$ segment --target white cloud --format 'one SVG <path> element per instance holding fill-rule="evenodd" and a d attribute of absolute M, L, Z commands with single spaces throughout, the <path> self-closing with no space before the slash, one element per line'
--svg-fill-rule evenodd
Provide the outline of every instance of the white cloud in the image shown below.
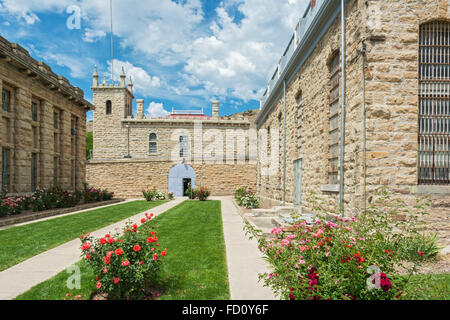
<path fill-rule="evenodd" d="M 115 62 L 116 67 L 115 78 L 119 80 L 120 66 L 124 65 L 127 75 L 132 75 L 136 91 L 142 95 L 157 94 L 160 99 L 169 97 L 174 101 L 177 94 L 185 95 L 185 101 L 192 98 L 203 99 L 215 96 L 238 98 L 246 101 L 260 98 L 271 75 L 293 32 L 294 26 L 308 4 L 308 0 L 222 0 L 216 9 L 216 15 L 207 25 L 200 0 L 190 0 L 176 1 L 164 0 L 154 1 L 129 0 L 125 1 L 114 1 L 113 15 L 114 25 L 114 34 L 120 39 L 115 45 L 121 47 L 121 52 L 127 53 L 123 60 Z M 78 0 L 76 4 L 81 8 L 84 42 L 94 42 L 105 37 L 110 30 L 109 1 Z M 74 4 L 74 0 L 0 0 L 3 5 L 0 10 L 32 24 L 39 20 L 39 13 L 58 12 L 69 17 L 65 11 L 68 6 Z M 74 75 L 81 75 L 83 69 L 75 62 L 71 69 Z M 59 64 L 68 65 L 69 61 L 59 56 Z M 151 68 L 134 66 L 137 62 L 141 65 L 148 64 Z M 86 64 L 85 57 L 73 57 Z"/>
<path fill-rule="evenodd" d="M 86 78 L 92 72 L 91 65 L 95 64 L 94 60 L 86 56 L 82 61 L 76 56 L 72 56 L 65 54 L 49 52 L 44 53 L 40 53 L 35 50 L 34 51 L 46 61 L 54 61 L 58 66 L 66 67 L 70 69 L 70 75 L 75 78 Z"/>
<path fill-rule="evenodd" d="M 166 111 L 164 108 L 162 103 L 151 102 L 148 107 L 146 111 L 148 112 L 146 112 L 151 118 L 164 117 L 170 114 L 170 112 Z"/>
<path fill-rule="evenodd" d="M 95 30 L 88 28 L 85 29 L 85 33 L 83 39 L 83 40 L 87 42 L 94 42 L 99 40 L 105 37 L 106 36 L 106 32 L 102 30 Z"/>
<path fill-rule="evenodd" d="M 133 83 L 134 87 L 134 91 L 144 95 L 151 93 L 153 88 L 157 88 L 161 86 L 161 79 L 156 76 L 152 76 L 146 71 L 142 68 L 135 66 L 131 63 L 127 61 L 121 61 L 114 58 L 114 77 L 115 81 L 119 81 L 123 66 L 126 76 L 127 84 L 131 76 Z M 109 60 L 108 65 L 108 71 L 111 70 L 111 63 Z M 111 72 L 109 72 L 109 79 Z"/>

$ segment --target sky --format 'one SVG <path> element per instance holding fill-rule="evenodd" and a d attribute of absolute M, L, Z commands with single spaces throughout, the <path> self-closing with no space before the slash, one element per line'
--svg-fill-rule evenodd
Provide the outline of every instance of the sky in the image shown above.
<path fill-rule="evenodd" d="M 0 0 L 0 35 L 12 42 L 16 42 L 28 50 L 31 56 L 48 64 L 54 72 L 67 78 L 72 85 L 80 87 L 84 91 L 86 100 L 92 102 L 92 73 L 96 65 L 102 82 L 104 76 L 111 82 L 111 60 L 114 66 L 114 79 L 118 81 L 122 66 L 128 78 L 132 76 L 135 99 L 145 99 L 145 113 L 150 116 L 164 116 L 173 109 L 204 110 L 205 114 L 211 115 L 211 100 L 220 100 L 220 115 L 224 116 L 251 109 L 259 109 L 259 101 L 293 33 L 294 28 L 310 0 L 113 0 L 113 57 L 111 53 L 110 0 Z M 92 119 L 92 110 L 87 115 L 88 120 Z"/>

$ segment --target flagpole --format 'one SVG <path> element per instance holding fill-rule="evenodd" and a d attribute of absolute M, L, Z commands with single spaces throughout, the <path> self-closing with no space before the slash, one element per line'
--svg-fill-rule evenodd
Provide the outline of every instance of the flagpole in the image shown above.
<path fill-rule="evenodd" d="M 112 0 L 110 0 L 110 23 L 111 33 L 110 31 L 111 39 L 111 76 L 112 82 L 114 85 L 114 60 L 113 41 L 113 15 Z"/>

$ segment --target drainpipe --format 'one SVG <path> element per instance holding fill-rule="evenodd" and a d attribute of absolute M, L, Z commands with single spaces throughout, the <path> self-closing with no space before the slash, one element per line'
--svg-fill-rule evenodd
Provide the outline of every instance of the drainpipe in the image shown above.
<path fill-rule="evenodd" d="M 345 54 L 346 50 L 345 41 L 345 0 L 341 0 L 341 111 L 340 146 L 340 176 L 339 197 L 339 201 L 340 213 L 343 214 L 344 210 L 343 202 L 344 194 L 344 151 L 345 115 Z"/>
<path fill-rule="evenodd" d="M 126 125 L 127 131 L 127 146 L 128 154 L 123 158 L 131 158 L 130 151 L 130 128 L 129 124 Z"/>
<path fill-rule="evenodd" d="M 365 93 L 366 79 L 365 71 L 366 65 L 366 45 L 364 39 L 362 42 L 361 56 L 362 54 L 362 61 L 363 83 L 363 187 L 364 209 L 364 213 L 366 213 L 367 207 L 367 200 L 366 179 L 366 153 L 367 149 L 366 144 L 366 91 Z"/>
<path fill-rule="evenodd" d="M 285 205 L 286 197 L 286 81 L 284 78 L 283 84 L 284 104 L 284 118 L 283 129 L 284 133 L 283 142 L 283 206 Z"/>

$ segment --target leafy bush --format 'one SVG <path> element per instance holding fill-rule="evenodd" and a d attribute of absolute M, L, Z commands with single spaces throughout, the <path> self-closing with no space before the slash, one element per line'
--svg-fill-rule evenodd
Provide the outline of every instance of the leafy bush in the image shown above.
<path fill-rule="evenodd" d="M 258 208 L 259 206 L 259 201 L 255 194 L 249 189 L 246 187 L 239 187 L 235 192 L 235 198 L 240 206 L 243 206 L 247 208 Z"/>
<path fill-rule="evenodd" d="M 169 192 L 168 195 L 168 200 L 173 200 L 174 199 L 174 195 L 173 192 Z"/>
<path fill-rule="evenodd" d="M 147 201 L 160 200 L 165 200 L 165 194 L 162 192 L 155 189 L 151 190 L 142 190 L 143 195 L 144 197 Z"/>
<path fill-rule="evenodd" d="M 241 200 L 247 191 L 247 187 L 241 187 L 237 189 L 236 188 L 234 196 L 236 200 L 237 200 L 239 204 Z"/>
<path fill-rule="evenodd" d="M 435 257 L 442 247 L 437 244 L 437 236 L 436 232 L 431 234 L 419 234 L 409 238 L 404 239 L 397 247 L 398 252 L 402 252 L 402 258 L 409 260 L 420 260 L 429 259 Z"/>
<path fill-rule="evenodd" d="M 346 218 L 325 212 L 311 223 L 300 220 L 293 226 L 293 232 L 288 232 L 282 227 L 272 229 L 273 239 L 267 239 L 248 224 L 246 231 L 257 237 L 260 249 L 273 267 L 273 271 L 259 276 L 266 284 L 286 299 L 394 299 L 399 298 L 406 285 L 409 278 L 401 275 L 399 270 L 411 275 L 417 268 L 418 260 L 414 260 L 412 264 L 404 262 L 404 253 L 398 251 L 399 245 L 417 236 L 420 225 L 419 218 L 424 215 L 427 204 L 417 204 L 412 212 L 404 209 L 404 204 L 395 200 L 391 202 L 389 194 L 383 189 L 379 194 L 378 206 L 372 206 L 368 212 L 361 214 L 356 218 Z M 407 213 L 408 217 L 404 222 L 394 218 L 400 213 Z M 320 212 L 320 208 L 314 208 Z"/>
<path fill-rule="evenodd" d="M 199 199 L 201 201 L 206 201 L 209 196 L 210 196 L 210 192 L 206 187 L 202 186 L 195 189 L 195 197 Z"/>
<path fill-rule="evenodd" d="M 93 188 L 87 188 L 84 190 L 67 191 L 57 187 L 53 187 L 48 189 L 38 189 L 31 195 L 11 197 L 4 198 L 0 200 L 0 216 L 12 215 L 19 214 L 24 211 L 32 210 L 33 212 L 53 209 L 74 207 L 84 200 L 84 202 L 103 201 L 112 199 L 113 193 L 105 189 L 104 190 L 100 190 Z"/>
<path fill-rule="evenodd" d="M 196 189 L 193 189 L 191 185 L 189 184 L 188 188 L 186 190 L 184 195 L 188 197 L 190 199 L 195 199 L 197 197 L 196 193 Z"/>
<path fill-rule="evenodd" d="M 112 235 L 108 234 L 101 238 L 95 240 L 90 234 L 80 237 L 81 243 L 82 256 L 84 257 L 96 276 L 96 286 L 98 293 L 106 294 L 108 299 L 141 299 L 145 290 L 156 278 L 161 265 L 161 258 L 167 254 L 167 250 L 160 250 L 158 243 L 157 233 L 150 222 L 152 214 L 146 214 L 146 217 L 141 220 L 142 225 L 138 228 L 137 224 L 132 225 L 129 222 L 125 227 L 122 235 L 118 233 Z"/>

